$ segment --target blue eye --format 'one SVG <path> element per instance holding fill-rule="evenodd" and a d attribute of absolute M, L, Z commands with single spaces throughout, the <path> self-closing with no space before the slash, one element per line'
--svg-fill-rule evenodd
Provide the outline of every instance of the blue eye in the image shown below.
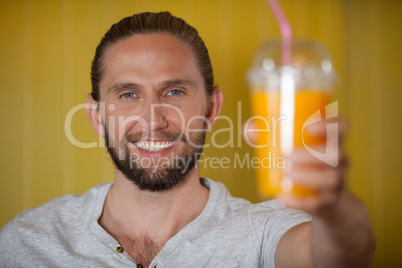
<path fill-rule="evenodd" d="M 178 96 L 182 94 L 183 92 L 179 90 L 172 90 L 166 95 L 177 96 Z"/>
<path fill-rule="evenodd" d="M 122 97 L 128 99 L 136 97 L 135 96 L 135 94 L 133 93 L 124 93 L 122 96 Z"/>

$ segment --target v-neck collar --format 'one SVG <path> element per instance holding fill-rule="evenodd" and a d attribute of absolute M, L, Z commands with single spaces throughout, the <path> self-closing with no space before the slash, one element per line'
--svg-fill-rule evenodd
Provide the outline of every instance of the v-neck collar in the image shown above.
<path fill-rule="evenodd" d="M 207 178 L 200 178 L 201 184 L 209 190 L 209 194 L 207 202 L 200 215 L 188 224 L 176 234 L 168 240 L 162 249 L 155 257 L 151 263 L 162 263 L 181 243 L 185 239 L 191 239 L 192 236 L 197 237 L 203 228 L 201 227 L 206 225 L 206 221 L 210 218 L 214 211 L 218 197 L 216 186 L 219 186 Z M 112 185 L 112 183 L 101 185 L 98 193 L 96 202 L 95 202 L 92 219 L 90 225 L 91 230 L 98 238 L 102 242 L 113 250 L 120 246 L 117 240 L 101 227 L 98 221 L 102 213 L 106 197 L 109 190 Z M 125 253 L 125 258 L 130 261 L 134 261 L 129 254 Z"/>

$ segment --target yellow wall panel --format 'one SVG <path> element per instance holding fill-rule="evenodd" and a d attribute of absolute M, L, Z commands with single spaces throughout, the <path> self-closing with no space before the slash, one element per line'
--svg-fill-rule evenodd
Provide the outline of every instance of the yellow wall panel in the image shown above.
<path fill-rule="evenodd" d="M 0 183 L 1 181 L 0 191 L 1 203 L 0 201 L 1 226 L 6 221 L 14 217 L 17 212 L 21 210 L 21 186 L 20 179 L 22 172 L 21 157 L 22 159 L 22 146 L 21 142 L 22 136 L 22 100 L 24 95 L 22 77 L 22 53 L 14 53 L 22 50 L 22 36 L 21 34 L 23 26 L 22 22 L 23 16 L 20 3 L 7 3 L 0 2 L 0 10 L 8 9 L 9 13 L 2 14 L 2 20 L 0 24 L 0 32 L 9 38 L 1 38 L 0 68 L 1 74 L 0 106 L 1 112 L 1 134 L 0 141 L 1 155 L 0 168 L 1 172 Z"/>
<path fill-rule="evenodd" d="M 85 110 L 79 109 L 91 89 L 89 74 L 95 47 L 111 24 L 125 16 L 144 11 L 170 11 L 196 27 L 205 41 L 210 52 L 217 83 L 223 90 L 225 99 L 222 115 L 233 120 L 234 146 L 225 149 L 209 148 L 205 150 L 205 156 L 228 157 L 233 163 L 235 155 L 252 154 L 252 149 L 240 138 L 239 127 L 250 115 L 249 97 L 244 75 L 250 65 L 253 53 L 263 41 L 279 37 L 278 28 L 264 0 L 114 0 L 34 0 L 0 1 L 0 78 L 1 128 L 0 139 L 1 151 L 0 174 L 0 227 L 22 210 L 36 206 L 63 194 L 73 193 L 80 194 L 98 183 L 109 182 L 113 180 L 113 169 L 102 140 L 97 137 L 86 117 Z M 294 36 L 318 39 L 327 46 L 333 56 L 339 80 L 333 99 L 339 101 L 340 113 L 350 121 L 350 131 L 346 146 L 351 162 L 348 185 L 368 206 L 378 241 L 377 253 L 374 267 L 399 267 L 402 263 L 399 228 L 402 224 L 401 198 L 402 190 L 400 159 L 402 128 L 399 117 L 402 111 L 399 101 L 402 97 L 400 68 L 401 52 L 401 38 L 398 33 L 402 27 L 402 2 L 395 0 L 282 0 L 282 4 L 293 27 Z M 206 166 L 200 173 L 226 184 L 233 194 L 257 202 L 258 198 L 253 170 L 245 168 L 214 169 Z M 71 118 L 71 131 L 76 139 L 84 143 L 97 142 L 96 148 L 84 149 L 76 146 L 67 139 L 64 128 L 65 120 L 75 106 L 78 110 Z M 217 123 L 213 130 L 231 127 L 227 120 L 221 119 Z M 228 137 L 224 132 L 214 136 L 219 144 L 227 143 Z"/>

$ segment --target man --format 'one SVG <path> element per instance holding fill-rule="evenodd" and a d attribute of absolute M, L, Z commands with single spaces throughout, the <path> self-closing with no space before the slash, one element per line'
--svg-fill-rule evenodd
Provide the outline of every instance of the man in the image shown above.
<path fill-rule="evenodd" d="M 314 158 L 304 151 L 295 151 L 289 158 L 293 167 L 287 174 L 295 182 L 319 190 L 319 195 L 305 198 L 283 195 L 278 199 L 287 206 L 308 211 L 312 216 L 298 210 L 288 209 L 274 201 L 253 205 L 244 200 L 231 197 L 223 185 L 199 176 L 196 162 L 202 150 L 206 131 L 210 130 L 221 109 L 223 100 L 222 92 L 214 84 L 211 64 L 207 50 L 197 31 L 182 20 L 165 13 L 144 13 L 125 18 L 110 28 L 97 48 L 91 71 L 92 90 L 87 99 L 87 112 L 89 120 L 98 134 L 105 137 L 106 145 L 116 167 L 114 183 L 96 186 L 80 197 L 71 195 L 58 198 L 38 208 L 21 213 L 1 230 L 0 255 L 0 267 L 11 267 L 139 267 L 368 267 L 373 257 L 374 240 L 366 211 L 362 203 L 342 186 L 344 165 L 334 168 Z M 325 131 L 325 126 L 316 126 L 316 134 Z"/>

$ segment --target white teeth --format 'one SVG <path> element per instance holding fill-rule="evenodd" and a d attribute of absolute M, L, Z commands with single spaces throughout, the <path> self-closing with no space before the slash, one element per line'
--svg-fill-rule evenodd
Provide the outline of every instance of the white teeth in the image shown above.
<path fill-rule="evenodd" d="M 134 145 L 141 149 L 143 149 L 152 152 L 156 152 L 167 148 L 172 146 L 177 143 L 177 139 L 176 141 L 172 141 L 168 142 L 167 141 L 161 142 L 154 142 L 144 141 L 134 142 Z"/>

